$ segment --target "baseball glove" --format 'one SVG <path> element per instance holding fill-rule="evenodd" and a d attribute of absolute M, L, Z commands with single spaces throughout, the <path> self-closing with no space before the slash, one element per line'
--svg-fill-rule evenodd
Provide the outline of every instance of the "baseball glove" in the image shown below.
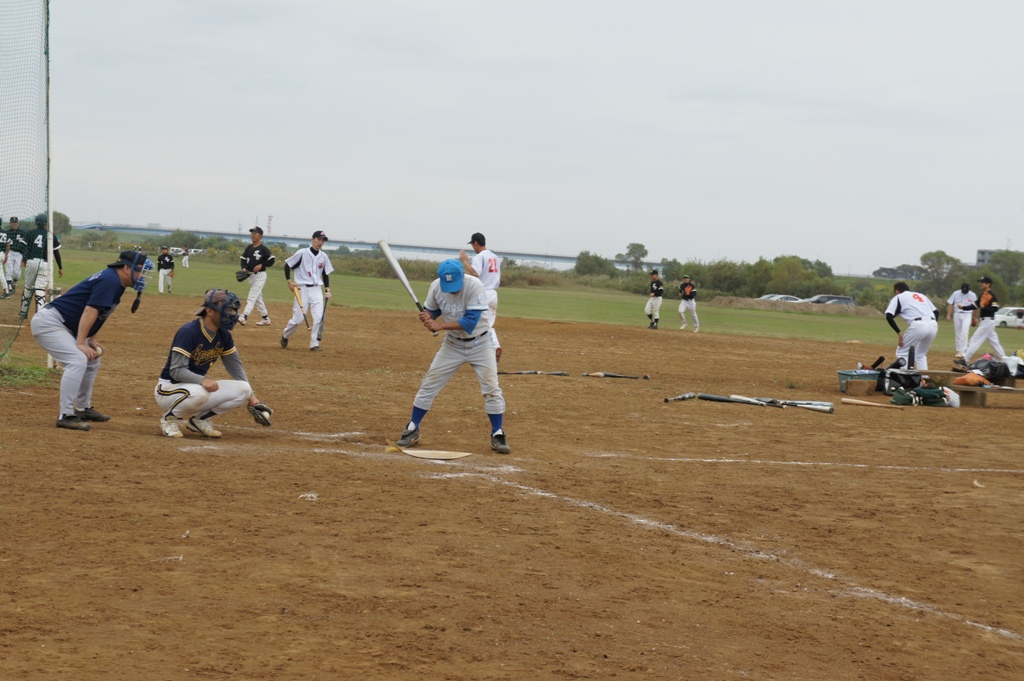
<path fill-rule="evenodd" d="M 271 417 L 273 414 L 273 410 L 268 406 L 262 402 L 255 405 L 249 404 L 247 408 L 257 424 L 267 427 L 271 425 Z"/>
<path fill-rule="evenodd" d="M 240 270 L 235 273 L 236 279 L 239 282 L 245 281 L 251 274 L 251 272 L 244 270 Z"/>

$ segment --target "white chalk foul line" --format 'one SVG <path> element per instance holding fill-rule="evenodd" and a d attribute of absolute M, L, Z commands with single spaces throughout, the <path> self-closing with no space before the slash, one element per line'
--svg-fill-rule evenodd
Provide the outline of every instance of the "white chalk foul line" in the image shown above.
<path fill-rule="evenodd" d="M 619 518 L 649 529 L 653 529 L 700 542 L 724 547 L 743 555 L 753 558 L 773 561 L 824 579 L 849 582 L 827 571 L 807 565 L 797 559 L 783 557 L 725 537 L 690 530 L 630 513 L 618 511 L 598 503 L 573 498 L 503 479 L 491 474 L 483 473 L 460 472 L 431 474 L 427 476 L 435 479 L 478 478 L 532 495 L 561 502 L 576 507 L 595 511 Z M 882 602 L 951 619 L 966 625 L 1015 640 L 1020 640 L 1024 637 L 1010 630 L 994 627 L 973 621 L 958 615 L 940 610 L 936 606 L 903 597 L 891 595 L 881 591 L 849 584 L 848 589 L 829 591 L 838 595 L 875 599 Z"/>

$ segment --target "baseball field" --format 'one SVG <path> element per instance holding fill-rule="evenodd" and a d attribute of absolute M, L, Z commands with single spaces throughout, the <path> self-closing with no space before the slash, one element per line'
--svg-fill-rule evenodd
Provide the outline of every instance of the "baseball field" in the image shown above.
<path fill-rule="evenodd" d="M 221 439 L 162 437 L 152 390 L 175 330 L 193 315 L 206 286 L 224 286 L 245 293 L 223 265 L 220 282 L 182 274 L 173 295 L 157 296 L 154 282 L 135 316 L 124 305 L 101 332 L 105 351 L 93 405 L 114 418 L 85 433 L 56 430 L 57 383 L 0 388 L 6 415 L 0 441 L 0 647 L 0 679 L 653 679 L 944 680 L 1024 678 L 1024 466 L 1020 449 L 1023 403 L 1018 396 L 991 396 L 989 409 L 908 408 L 903 411 L 839 405 L 837 371 L 894 351 L 884 319 L 857 320 L 821 336 L 793 331 L 822 324 L 817 317 L 701 307 L 702 332 L 678 331 L 671 302 L 663 308 L 663 329 L 647 331 L 641 297 L 626 297 L 636 324 L 577 321 L 563 311 L 544 319 L 515 316 L 534 291 L 510 291 L 499 311 L 503 371 L 566 371 L 570 376 L 502 375 L 510 456 L 493 454 L 476 378 L 465 369 L 448 385 L 423 423 L 421 448 L 472 453 L 455 461 L 426 461 L 384 449 L 409 419 L 412 397 L 439 343 L 417 323 L 398 282 L 333 281 L 322 353 L 309 353 L 301 329 L 285 351 L 277 343 L 289 310 L 283 282 L 269 284 L 272 326 L 236 328 L 235 338 L 257 394 L 275 409 L 273 427 L 260 429 L 243 410 L 218 418 Z M 663 398 L 689 391 L 834 401 L 835 414 Z M 25 329 L 11 350 L 16 363 L 44 359 Z M 944 324 L 931 363 L 941 368 L 952 359 L 951 330 Z M 373 306 L 353 305 L 360 284 L 381 293 Z M 651 376 L 649 381 L 582 377 L 598 371 Z M 1002 335 L 1005 347 L 1024 346 L 1011 329 Z"/>

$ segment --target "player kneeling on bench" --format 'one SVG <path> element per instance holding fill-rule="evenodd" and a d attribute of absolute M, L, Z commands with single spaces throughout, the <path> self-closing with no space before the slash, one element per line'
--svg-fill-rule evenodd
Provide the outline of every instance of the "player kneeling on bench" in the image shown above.
<path fill-rule="evenodd" d="M 176 333 L 166 362 L 154 391 L 156 401 L 163 412 L 160 425 L 164 434 L 169 437 L 183 437 L 178 423 L 184 419 L 186 427 L 206 437 L 218 438 L 222 434 L 211 424 L 214 416 L 245 405 L 258 424 L 269 427 L 273 411 L 256 397 L 250 385 L 230 332 L 238 320 L 240 301 L 236 295 L 226 290 L 212 289 L 205 294 L 202 306 L 195 315 L 200 318 L 186 323 Z M 222 358 L 226 370 L 233 379 L 216 381 L 207 377 L 208 372 L 218 358 Z"/>

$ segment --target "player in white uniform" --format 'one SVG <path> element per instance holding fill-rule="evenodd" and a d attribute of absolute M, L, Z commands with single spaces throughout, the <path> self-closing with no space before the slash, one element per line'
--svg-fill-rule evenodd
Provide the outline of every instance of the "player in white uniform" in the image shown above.
<path fill-rule="evenodd" d="M 500 361 L 502 348 L 494 329 L 498 299 L 497 289 L 500 285 L 501 276 L 500 263 L 499 257 L 486 247 L 486 237 L 478 232 L 473 234 L 469 243 L 475 252 L 474 258 L 470 259 L 464 250 L 460 251 L 460 259 L 469 274 L 479 279 L 486 289 L 488 298 L 488 314 L 491 331 L 491 337 L 495 348 L 496 360 Z"/>
<path fill-rule="evenodd" d="M 501 454 L 508 454 L 510 450 L 503 428 L 504 400 L 497 376 L 497 362 L 491 339 L 491 332 L 487 314 L 488 306 L 486 289 L 478 278 L 464 274 L 463 266 L 458 260 L 451 259 L 441 262 L 438 268 L 438 278 L 430 286 L 419 319 L 429 331 L 446 331 L 440 348 L 422 381 L 414 401 L 411 419 L 397 443 L 400 447 L 412 447 L 420 441 L 420 423 L 430 409 L 435 398 L 462 365 L 469 364 L 475 371 L 479 382 L 491 428 L 491 448 Z"/>
<path fill-rule="evenodd" d="M 970 309 L 964 310 L 962 306 L 972 304 L 977 300 L 976 294 L 970 291 L 969 284 L 963 283 L 958 291 L 953 292 L 947 301 L 947 309 L 946 320 L 953 322 L 954 327 L 956 354 L 955 358 L 963 360 L 968 344 L 969 331 L 972 321 L 972 313 Z"/>
<path fill-rule="evenodd" d="M 927 297 L 922 294 L 911 291 L 905 282 L 897 282 L 893 289 L 894 295 L 885 311 L 887 322 L 897 333 L 899 338 L 896 356 L 906 361 L 911 347 L 915 348 L 915 367 L 908 367 L 924 371 L 928 370 L 927 353 L 936 336 L 938 328 L 937 323 L 939 312 Z M 895 321 L 896 316 L 903 318 L 909 325 L 905 332 L 901 331 Z"/>
<path fill-rule="evenodd" d="M 696 301 L 697 291 L 689 275 L 684 274 L 679 289 L 679 296 L 681 300 L 678 311 L 681 321 L 680 329 L 686 329 L 687 323 L 685 314 L 688 311 L 692 317 L 694 334 L 699 332 L 699 320 L 696 309 Z"/>
<path fill-rule="evenodd" d="M 293 314 L 284 328 L 280 342 L 282 348 L 287 348 L 289 339 L 298 327 L 304 325 L 303 313 L 306 308 L 311 314 L 310 351 L 322 351 L 316 333 L 324 313 L 324 300 L 331 298 L 329 283 L 329 274 L 333 271 L 333 267 L 323 248 L 329 237 L 321 230 L 317 230 L 311 237 L 311 247 L 302 249 L 285 260 L 284 274 L 289 287 L 293 292 L 298 290 L 302 303 L 301 307 L 297 300 L 293 305 Z M 295 275 L 294 283 L 290 278 L 293 271 Z M 325 288 L 321 292 L 321 284 Z"/>

